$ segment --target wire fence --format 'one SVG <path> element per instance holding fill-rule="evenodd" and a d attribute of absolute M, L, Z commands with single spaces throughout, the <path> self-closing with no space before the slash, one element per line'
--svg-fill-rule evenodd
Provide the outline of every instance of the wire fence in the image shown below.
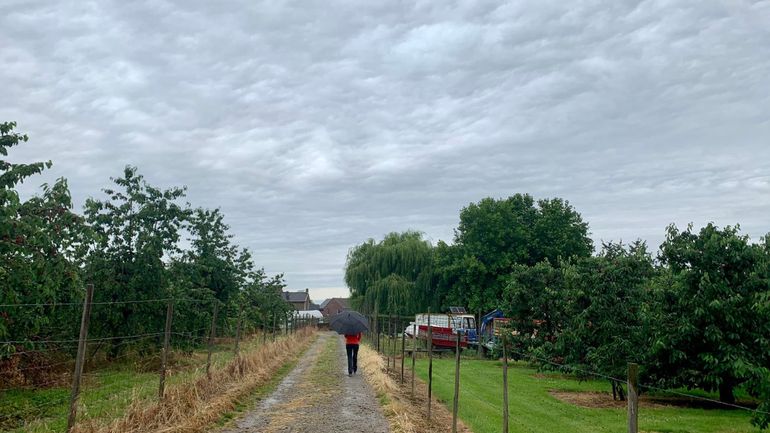
<path fill-rule="evenodd" d="M 231 309 L 224 314 L 216 314 L 221 303 L 213 299 L 164 298 L 93 302 L 91 298 L 94 288 L 90 287 L 84 302 L 0 304 L 3 309 L 81 306 L 81 328 L 79 337 L 42 339 L 39 326 L 35 335 L 25 339 L 11 339 L 0 341 L 0 407 L 0 431 L 25 431 L 29 425 L 48 422 L 57 417 L 70 415 L 67 421 L 67 432 L 74 427 L 78 409 L 84 404 L 99 404 L 97 397 L 107 395 L 112 400 L 117 393 L 131 399 L 138 390 L 149 397 L 154 386 L 158 386 L 158 398 L 163 399 L 165 382 L 171 365 L 169 359 L 175 359 L 174 375 L 167 377 L 172 382 L 209 371 L 210 367 L 237 357 L 241 349 L 250 350 L 270 340 L 275 341 L 277 336 L 296 333 L 299 329 L 317 324 L 317 320 L 276 310 L 261 315 L 272 319 L 258 324 L 248 321 L 242 309 Z M 157 331 L 88 337 L 89 319 L 93 315 L 92 306 L 118 306 L 130 304 L 156 305 L 158 316 L 165 316 L 165 326 Z M 174 316 L 193 310 L 210 323 L 203 327 L 190 327 L 188 322 L 174 327 Z M 132 379 L 120 381 L 117 373 L 129 373 Z M 134 360 L 133 364 L 122 365 L 126 360 Z M 209 304 L 210 311 L 200 308 Z M 77 356 L 71 355 L 77 348 Z"/>
<path fill-rule="evenodd" d="M 452 410 L 453 414 L 453 431 L 456 431 L 458 409 L 461 391 L 460 372 L 463 361 L 467 361 L 470 357 L 461 357 L 460 352 L 465 348 L 474 347 L 478 358 L 481 354 L 481 346 L 478 340 L 473 345 L 464 334 L 466 330 L 455 328 L 451 319 L 446 322 L 449 328 L 443 325 L 430 324 L 430 317 L 427 323 L 420 323 L 415 316 L 376 314 L 367 316 L 372 330 L 365 338 L 366 342 L 385 358 L 386 372 L 395 376 L 403 386 L 410 386 L 412 396 L 415 392 L 415 357 L 428 358 L 427 384 L 427 418 L 431 417 L 433 378 L 433 358 L 436 353 L 446 353 L 449 349 L 455 356 L 455 378 L 453 384 L 455 391 Z M 548 365 L 563 371 L 575 374 L 609 381 L 627 387 L 629 394 L 627 399 L 628 411 L 629 433 L 638 432 L 639 393 L 641 389 L 697 401 L 707 402 L 717 407 L 741 410 L 754 414 L 770 415 L 770 412 L 740 404 L 727 402 L 701 395 L 639 383 L 638 378 L 638 366 L 630 362 L 628 377 L 622 378 L 560 362 L 520 350 L 504 342 L 499 342 L 500 357 L 503 365 L 503 383 L 507 383 L 508 356 L 515 354 L 522 359 Z M 508 405 L 504 403 L 502 431 L 508 432 Z M 447 333 L 454 336 L 454 347 L 448 346 L 445 338 L 436 336 Z M 508 401 L 508 387 L 504 386 L 501 391 L 504 395 L 503 401 Z M 433 318 L 448 315 L 432 314 Z M 411 357 L 411 362 L 406 362 L 407 357 Z M 500 350 L 504 345 L 505 351 Z"/>

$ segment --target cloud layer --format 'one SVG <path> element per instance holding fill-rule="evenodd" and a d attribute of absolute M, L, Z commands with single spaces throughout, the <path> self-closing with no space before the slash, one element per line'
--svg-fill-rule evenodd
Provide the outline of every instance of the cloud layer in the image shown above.
<path fill-rule="evenodd" d="M 137 165 L 152 184 L 188 186 L 192 204 L 223 209 L 238 238 L 270 272 L 284 272 L 292 288 L 340 288 L 346 249 L 367 238 L 410 228 L 424 231 L 432 240 L 451 240 L 461 207 L 486 196 L 504 197 L 517 192 L 569 199 L 588 220 L 596 240 L 644 238 L 656 247 L 667 224 L 739 223 L 755 239 L 770 230 L 770 1 L 686 1 L 394 2 L 317 1 L 284 3 L 245 1 L 7 2 L 0 6 L 0 80 L 5 85 L 0 120 L 16 120 L 32 141 L 11 155 L 18 159 L 54 159 L 55 166 L 45 179 L 67 176 L 78 204 L 98 191 L 127 164 Z"/>

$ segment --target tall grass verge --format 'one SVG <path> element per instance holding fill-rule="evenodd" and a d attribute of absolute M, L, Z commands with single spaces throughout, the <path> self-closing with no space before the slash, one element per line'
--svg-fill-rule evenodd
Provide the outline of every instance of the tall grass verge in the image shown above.
<path fill-rule="evenodd" d="M 427 387 L 423 381 L 416 380 L 415 396 L 411 396 L 411 386 L 407 380 L 403 385 L 399 384 L 394 370 L 390 376 L 387 371 L 383 357 L 369 346 L 362 345 L 359 354 L 359 363 L 362 367 L 364 377 L 377 393 L 384 412 L 389 422 L 392 431 L 396 433 L 444 433 L 451 431 L 452 415 L 445 405 L 434 398 L 432 402 L 432 415 L 429 421 L 427 417 Z M 462 421 L 458 420 L 458 432 L 465 433 L 472 433 Z"/>
<path fill-rule="evenodd" d="M 86 421 L 76 426 L 75 433 L 134 433 L 161 432 L 165 433 L 182 432 L 201 432 L 227 412 L 232 411 L 240 400 L 260 386 L 268 383 L 271 377 L 290 359 L 300 355 L 315 336 L 314 330 L 302 330 L 293 335 L 259 346 L 256 350 L 244 353 L 221 366 L 212 368 L 210 378 L 203 376 L 195 380 L 174 385 L 167 388 L 165 398 L 161 401 L 149 402 L 145 399 L 135 398 L 126 411 L 124 416 L 107 424 L 102 424 L 97 421 Z"/>

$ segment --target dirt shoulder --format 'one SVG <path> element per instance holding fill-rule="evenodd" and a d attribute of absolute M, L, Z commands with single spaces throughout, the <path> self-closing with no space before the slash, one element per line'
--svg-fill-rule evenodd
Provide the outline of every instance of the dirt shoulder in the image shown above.
<path fill-rule="evenodd" d="M 388 373 L 383 357 L 367 346 L 362 346 L 359 363 L 364 369 L 365 376 L 380 397 L 380 401 L 394 433 L 443 433 L 452 431 L 452 415 L 445 405 L 433 398 L 431 405 L 431 416 L 429 420 L 427 412 L 427 385 L 419 379 L 415 377 L 415 394 L 411 395 L 411 373 L 407 366 L 405 370 L 405 378 L 404 383 L 400 383 L 400 368 L 398 374 L 392 370 Z M 473 433 L 458 419 L 458 433 Z"/>

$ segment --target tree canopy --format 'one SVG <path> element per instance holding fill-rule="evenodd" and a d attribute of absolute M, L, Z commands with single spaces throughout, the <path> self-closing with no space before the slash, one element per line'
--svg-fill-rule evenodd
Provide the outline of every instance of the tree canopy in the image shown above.
<path fill-rule="evenodd" d="M 136 167 L 126 166 L 121 176 L 112 179 L 112 186 L 102 190 L 104 196 L 87 199 L 82 217 L 75 212 L 66 179 L 59 179 L 52 185 L 43 185 L 39 194 L 25 201 L 20 198 L 17 186 L 51 166 L 50 162 L 19 164 L 7 160 L 10 150 L 29 141 L 27 136 L 15 132 L 15 123 L 0 123 L 0 291 L 0 337 L 8 343 L 0 345 L 0 363 L 19 350 L 24 353 L 72 351 L 73 344 L 57 346 L 51 342 L 71 341 L 77 333 L 85 284 L 92 283 L 95 288 L 89 336 L 100 341 L 93 350 L 107 348 L 112 356 L 140 342 L 139 335 L 155 335 L 164 328 L 166 300 L 174 301 L 174 330 L 200 334 L 209 328 L 214 302 L 222 306 L 219 326 L 232 327 L 239 316 L 247 319 L 246 328 L 264 325 L 273 314 L 284 315 L 288 307 L 281 295 L 284 284 L 282 275 L 269 276 L 255 265 L 249 252 L 235 244 L 220 209 L 193 208 L 185 201 L 185 187 L 158 188 L 147 182 Z"/>
<path fill-rule="evenodd" d="M 442 261 L 443 268 L 437 271 L 443 276 L 442 281 L 452 285 L 444 288 L 451 303 L 468 306 L 473 312 L 479 309 L 488 310 L 498 307 L 509 275 L 517 265 L 531 266 L 546 260 L 554 264 L 559 258 L 586 257 L 593 252 L 593 242 L 588 236 L 588 225 L 568 202 L 558 198 L 535 201 L 529 194 L 517 194 L 505 199 L 486 198 L 476 203 L 471 203 L 461 211 L 459 225 L 456 231 L 451 259 Z"/>
<path fill-rule="evenodd" d="M 345 269 L 345 281 L 350 289 L 353 302 L 363 310 L 369 312 L 375 311 L 375 307 L 381 312 L 386 311 L 403 314 L 413 313 L 429 307 L 434 300 L 430 292 L 433 278 L 433 248 L 429 241 L 424 240 L 419 232 L 408 231 L 401 233 L 390 233 L 380 242 L 370 239 L 363 243 L 352 248 L 348 254 Z"/>
<path fill-rule="evenodd" d="M 740 235 L 738 227 L 726 227 L 721 229 L 709 223 L 698 232 L 694 232 L 691 225 L 682 231 L 673 226 L 668 227 L 666 239 L 662 245 L 660 257 L 666 275 L 658 281 L 656 293 L 660 310 L 657 332 L 651 348 L 654 362 L 650 367 L 660 382 L 668 385 L 719 391 L 721 401 L 734 402 L 734 387 L 765 374 L 770 363 L 770 318 L 761 306 L 770 289 L 766 252 L 761 244 L 752 244 L 746 236 Z"/>

